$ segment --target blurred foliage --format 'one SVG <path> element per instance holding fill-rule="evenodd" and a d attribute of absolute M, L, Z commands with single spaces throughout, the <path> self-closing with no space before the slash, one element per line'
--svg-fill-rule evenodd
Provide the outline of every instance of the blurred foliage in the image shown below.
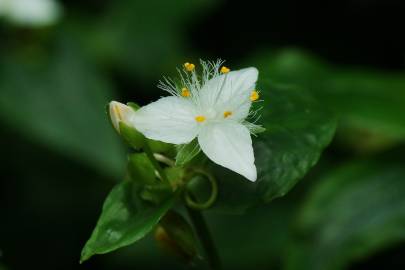
<path fill-rule="evenodd" d="M 113 177 L 121 176 L 124 165 L 125 153 L 108 121 L 104 112 L 104 106 L 113 96 L 113 87 L 86 58 L 76 46 L 66 39 L 59 39 L 49 51 L 41 50 L 31 52 L 22 47 L 21 51 L 15 50 L 3 54 L 0 69 L 0 116 L 3 121 L 15 128 L 32 140 L 36 140 L 43 144 L 75 159 L 90 164 L 93 168 Z"/>
<path fill-rule="evenodd" d="M 211 0 L 195 0 L 191 3 L 187 0 L 177 0 L 175 4 L 169 1 L 140 1 L 125 0 L 121 1 L 112 1 L 105 7 L 97 20 L 83 16 L 72 24 L 73 30 L 80 29 L 84 32 L 77 32 L 79 38 L 85 45 L 89 53 L 105 65 L 111 66 L 128 76 L 136 76 L 143 80 L 160 78 L 162 70 L 171 70 L 174 63 L 183 63 L 185 56 L 190 57 L 189 51 L 191 50 L 190 43 L 184 35 L 184 31 L 188 30 L 188 25 L 198 18 L 202 11 L 206 10 L 216 3 Z"/>
<path fill-rule="evenodd" d="M 296 235 L 286 257 L 286 269 L 345 269 L 351 261 L 367 256 L 379 249 L 405 240 L 405 202 L 403 198 L 405 191 L 405 170 L 403 161 L 378 158 L 380 159 L 364 160 L 346 164 L 326 174 L 310 193 L 298 217 L 295 226 Z"/>
<path fill-rule="evenodd" d="M 362 151 L 371 151 L 389 147 L 397 141 L 404 141 L 405 135 L 405 91 L 405 72 L 382 72 L 375 70 L 356 68 L 344 68 L 331 65 L 307 52 L 297 49 L 285 49 L 274 52 L 265 52 L 250 58 L 249 63 L 255 63 L 261 71 L 261 75 L 282 83 L 296 84 L 311 90 L 325 106 L 339 114 L 341 118 L 340 128 L 341 140 L 347 143 L 352 147 Z"/>
<path fill-rule="evenodd" d="M 21 28 L 0 22 L 0 120 L 2 179 L 0 183 L 0 203 L 1 207 L 0 242 L 1 260 L 8 269 L 38 268 L 43 269 L 131 269 L 138 267 L 178 269 L 179 265 L 166 255 L 159 253 L 151 237 L 113 253 L 95 258 L 81 267 L 78 263 L 80 251 L 101 209 L 100 204 L 115 181 L 123 179 L 125 163 L 124 147 L 110 125 L 104 110 L 105 104 L 112 99 L 127 96 L 142 104 L 159 91 L 154 87 L 162 74 L 171 72 L 188 57 L 210 55 L 215 53 L 193 48 L 189 33 L 196 22 L 208 14 L 209 9 L 218 5 L 213 1 L 137 1 L 102 1 L 96 4 L 64 1 L 64 16 L 56 26 L 40 29 Z M 259 53 L 255 47 L 245 60 L 235 58 L 230 60 L 259 68 L 261 88 L 265 95 L 262 123 L 268 128 L 267 134 L 254 139 L 260 167 L 269 166 L 269 174 L 258 172 L 264 180 L 256 186 L 243 181 L 230 172 L 222 172 L 220 194 L 216 210 L 247 210 L 252 201 L 269 200 L 285 194 L 305 173 L 310 172 L 291 192 L 267 205 L 251 208 L 242 215 L 224 216 L 215 211 L 208 212 L 207 216 L 226 269 L 287 269 L 348 269 L 355 261 L 367 259 L 391 246 L 404 244 L 404 168 L 403 145 L 405 134 L 405 71 L 384 71 L 361 67 L 338 66 L 300 49 L 277 49 L 262 47 Z M 312 167 L 330 138 L 334 123 L 324 122 L 324 110 L 339 114 L 338 137 L 326 151 L 317 166 Z M 309 108 L 311 120 L 320 124 L 316 129 L 306 122 L 305 108 Z M 305 106 L 294 108 L 284 94 Z M 116 219 L 115 209 L 104 207 L 113 212 L 105 215 Z M 319 102 L 306 97 L 305 91 L 310 92 Z M 231 14 L 236 19 L 245 20 L 241 14 Z M 127 244 L 140 235 L 126 237 Z M 204 37 L 215 45 L 217 40 L 213 37 Z M 144 232 L 152 230 L 154 218 Z M 224 28 L 209 30 L 221 34 Z M 230 205 L 223 204 L 225 196 Z M 297 139 L 297 134 L 307 134 Z"/>

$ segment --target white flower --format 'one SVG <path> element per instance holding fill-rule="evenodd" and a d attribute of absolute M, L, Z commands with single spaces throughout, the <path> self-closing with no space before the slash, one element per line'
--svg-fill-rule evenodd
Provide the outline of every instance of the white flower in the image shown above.
<path fill-rule="evenodd" d="M 245 120 L 250 114 L 251 103 L 259 98 L 258 93 L 255 89 L 255 85 L 258 78 L 258 70 L 252 67 L 235 71 L 231 71 L 223 66 L 219 69 L 223 62 L 219 60 L 215 63 L 201 61 L 202 67 L 202 74 L 200 78 L 195 71 L 195 65 L 188 63 L 184 64 L 184 70 L 179 72 L 181 76 L 181 85 L 177 87 L 173 80 L 165 78 L 165 83 L 160 83 L 159 87 L 169 92 L 172 96 L 162 98 L 150 104 L 139 109 L 131 120 L 135 128 L 150 139 L 176 144 L 187 144 L 197 137 L 202 151 L 214 162 L 242 175 L 251 181 L 255 181 L 257 177 L 251 138 L 250 129 L 257 126 Z"/>
<path fill-rule="evenodd" d="M 121 121 L 127 125 L 131 125 L 131 120 L 134 116 L 135 111 L 129 106 L 126 105 L 115 101 L 111 101 L 109 104 L 109 113 L 112 124 L 117 131 L 119 133 L 120 133 L 120 129 L 119 125 Z"/>
<path fill-rule="evenodd" d="M 55 22 L 59 17 L 61 12 L 60 7 L 56 1 L 52 0 L 0 0 L 0 16 L 4 16 L 6 19 L 15 24 L 26 26 L 39 27 L 49 25 Z"/>

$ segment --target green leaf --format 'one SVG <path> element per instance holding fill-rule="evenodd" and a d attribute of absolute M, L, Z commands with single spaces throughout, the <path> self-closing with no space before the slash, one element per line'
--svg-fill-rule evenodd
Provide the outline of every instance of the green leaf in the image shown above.
<path fill-rule="evenodd" d="M 265 82 L 258 85 L 262 90 L 264 102 L 263 105 L 262 122 L 267 131 L 259 135 L 255 145 L 256 155 L 256 164 L 258 168 L 258 190 L 261 195 L 262 200 L 269 201 L 277 197 L 285 195 L 317 162 L 323 149 L 331 142 L 336 128 L 336 118 L 328 111 L 326 107 L 314 100 L 310 94 L 303 89 L 286 86 L 279 86 Z"/>
<path fill-rule="evenodd" d="M 228 170 L 215 166 L 219 192 L 214 209 L 227 212 L 242 212 L 251 206 L 260 202 L 268 202 L 275 198 L 285 195 L 317 162 L 323 149 L 329 144 L 334 134 L 336 126 L 336 119 L 304 89 L 278 85 L 262 79 L 257 86 L 261 93 L 263 102 L 258 105 L 262 106 L 260 122 L 267 130 L 259 135 L 253 141 L 256 164 L 258 171 L 258 178 L 256 182 L 252 183 L 240 176 Z"/>
<path fill-rule="evenodd" d="M 121 175 L 125 162 L 125 155 L 121 144 L 104 112 L 104 105 L 113 98 L 113 89 L 110 84 L 76 47 L 69 42 L 64 42 L 50 45 L 47 51 L 35 51 L 35 57 L 26 55 L 24 49 L 17 52 L 10 50 L 1 54 L 2 62 L 0 66 L 0 120 L 30 140 L 40 143 L 60 153 L 89 165 L 103 174 L 115 177 Z"/>
<path fill-rule="evenodd" d="M 201 149 L 196 138 L 193 141 L 188 144 L 179 145 L 177 150 L 176 161 L 176 166 L 183 166 L 189 162 L 197 155 L 200 153 Z"/>
<path fill-rule="evenodd" d="M 95 254 L 103 254 L 131 244 L 139 240 L 151 231 L 161 218 L 172 206 L 175 200 L 175 196 L 172 196 L 165 201 L 158 205 L 152 204 L 142 200 L 138 195 L 139 191 L 139 187 L 134 181 L 125 181 L 118 184 L 109 194 L 103 206 L 102 213 L 90 238 L 87 242 L 82 251 L 81 262 L 85 261 Z"/>
<path fill-rule="evenodd" d="M 275 53 L 266 53 L 253 57 L 258 61 L 250 61 L 259 68 L 261 75 L 282 83 L 295 84 L 310 90 L 323 104 L 341 116 L 341 127 L 338 134 L 341 134 L 344 141 L 361 150 L 385 148 L 395 142 L 405 138 L 405 105 L 405 77 L 403 72 L 390 72 L 350 67 L 341 68 L 331 65 L 312 55 L 296 49 L 288 49 Z"/>
<path fill-rule="evenodd" d="M 322 177 L 309 195 L 295 224 L 295 240 L 288 249 L 288 254 L 285 259 L 289 269 L 297 270 L 302 269 L 325 270 L 346 269 L 351 261 L 357 260 L 374 253 L 379 250 L 405 241 L 405 201 L 404 197 L 405 191 L 405 169 L 401 161 L 389 161 L 382 159 L 378 160 L 366 160 L 344 165 Z"/>

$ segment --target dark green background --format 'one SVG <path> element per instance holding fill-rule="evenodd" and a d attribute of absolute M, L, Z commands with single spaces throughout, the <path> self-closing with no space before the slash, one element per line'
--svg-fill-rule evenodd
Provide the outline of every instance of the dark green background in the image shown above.
<path fill-rule="evenodd" d="M 145 104 L 163 94 L 155 86 L 161 76 L 174 74 L 175 68 L 184 62 L 222 57 L 232 69 L 248 65 L 259 66 L 262 77 L 311 88 L 324 106 L 343 115 L 337 137 L 323 155 L 317 166 L 286 196 L 239 216 L 230 216 L 208 213 L 208 219 L 225 265 L 231 269 L 404 269 L 405 205 L 404 175 L 405 99 L 405 42 L 403 38 L 405 3 L 392 0 L 364 0 L 330 1 L 321 4 L 310 1 L 185 1 L 103 1 L 89 0 L 84 1 L 63 1 L 64 15 L 57 25 L 37 30 L 15 27 L 1 20 L 0 28 L 0 268 L 11 269 L 179 269 L 181 265 L 158 250 L 150 237 L 114 253 L 95 257 L 82 265 L 78 264 L 81 249 L 95 224 L 104 199 L 114 184 L 123 176 L 126 149 L 110 127 L 104 111 L 104 104 L 112 99 Z M 375 229 L 373 220 L 382 220 Z M 321 58 L 312 58 L 307 52 Z"/>

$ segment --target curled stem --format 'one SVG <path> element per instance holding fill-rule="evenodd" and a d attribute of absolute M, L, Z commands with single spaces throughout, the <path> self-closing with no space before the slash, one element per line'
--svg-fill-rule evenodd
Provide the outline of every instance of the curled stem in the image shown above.
<path fill-rule="evenodd" d="M 209 181 L 211 185 L 211 192 L 210 196 L 207 201 L 203 202 L 198 202 L 195 197 L 196 196 L 192 195 L 190 190 L 186 187 L 184 194 L 184 198 L 187 205 L 189 207 L 196 210 L 202 210 L 210 208 L 215 202 L 217 198 L 218 194 L 218 187 L 217 182 L 213 175 L 203 170 L 198 169 L 194 169 L 191 174 L 192 176 L 201 175 Z M 190 182 L 193 181 L 194 177 L 192 177 Z"/>
<path fill-rule="evenodd" d="M 209 266 L 213 270 L 221 270 L 221 265 L 218 253 L 209 230 L 206 222 L 200 210 L 209 208 L 215 201 L 217 197 L 218 191 L 217 183 L 214 177 L 210 174 L 202 170 L 194 170 L 193 175 L 199 174 L 205 176 L 211 183 L 212 190 L 210 198 L 204 203 L 198 203 L 194 195 L 186 188 L 185 194 L 186 208 L 197 234 L 206 255 Z M 162 180 L 170 185 L 170 183 L 165 173 L 159 163 L 159 161 L 170 166 L 167 162 L 172 160 L 158 154 L 154 154 L 148 144 L 146 142 L 143 149 L 149 159 Z"/>

